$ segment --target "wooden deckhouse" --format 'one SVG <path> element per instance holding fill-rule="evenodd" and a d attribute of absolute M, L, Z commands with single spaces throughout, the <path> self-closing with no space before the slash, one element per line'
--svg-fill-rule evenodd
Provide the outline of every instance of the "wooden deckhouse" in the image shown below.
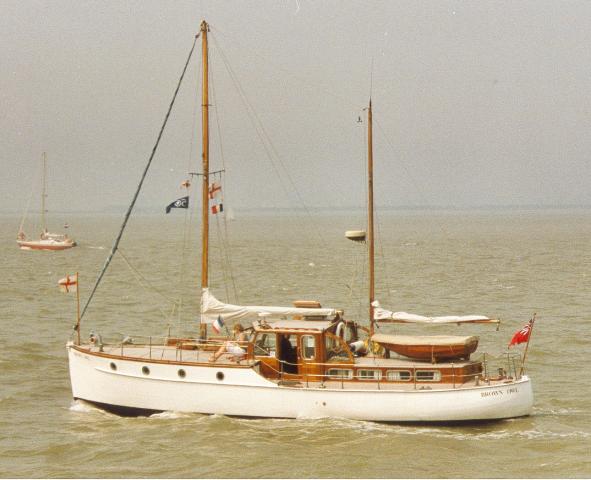
<path fill-rule="evenodd" d="M 367 350 L 362 345 L 360 354 L 351 349 L 359 340 L 359 328 L 354 322 L 338 321 L 322 321 L 284 320 L 263 326 L 257 325 L 254 331 L 253 347 L 248 357 L 259 364 L 260 373 L 267 378 L 306 384 L 317 383 L 324 384 L 337 381 L 354 385 L 359 383 L 376 382 L 386 385 L 412 384 L 463 383 L 476 380 L 483 371 L 481 362 L 462 358 L 458 355 L 448 355 L 445 363 L 436 363 L 428 361 L 418 362 L 410 358 L 399 357 L 391 359 L 387 350 L 378 351 L 378 355 L 367 355 Z"/>

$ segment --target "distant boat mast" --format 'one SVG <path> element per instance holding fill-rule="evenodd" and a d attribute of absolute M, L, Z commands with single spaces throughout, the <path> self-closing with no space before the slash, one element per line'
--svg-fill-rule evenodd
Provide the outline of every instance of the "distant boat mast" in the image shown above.
<path fill-rule="evenodd" d="M 43 152 L 42 157 L 42 183 L 41 206 L 41 230 L 43 233 L 46 229 L 46 195 L 47 197 L 46 188 L 46 152 Z"/>

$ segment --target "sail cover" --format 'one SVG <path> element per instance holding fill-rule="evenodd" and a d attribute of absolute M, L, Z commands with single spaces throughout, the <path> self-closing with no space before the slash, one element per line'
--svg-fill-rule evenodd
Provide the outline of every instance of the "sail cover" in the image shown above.
<path fill-rule="evenodd" d="M 452 316 L 441 316 L 429 317 L 403 312 L 394 312 L 378 307 L 374 309 L 374 319 L 378 322 L 412 323 L 431 324 L 465 323 L 499 323 L 499 320 L 491 319 L 489 317 L 478 315 Z"/>
<path fill-rule="evenodd" d="M 223 321 L 258 320 L 262 318 L 269 319 L 278 319 L 291 316 L 303 316 L 324 317 L 333 316 L 337 313 L 336 309 L 324 308 L 303 308 L 289 307 L 267 306 L 242 306 L 222 303 L 214 297 L 207 287 L 202 290 L 201 305 L 201 323 L 211 323 L 221 316 Z"/>

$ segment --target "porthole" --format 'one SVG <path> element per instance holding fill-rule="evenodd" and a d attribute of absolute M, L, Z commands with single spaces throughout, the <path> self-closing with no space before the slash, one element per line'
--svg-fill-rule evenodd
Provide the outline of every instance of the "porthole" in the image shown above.
<path fill-rule="evenodd" d="M 110 368 L 112 371 L 116 371 L 117 369 L 117 365 L 113 362 L 110 363 Z"/>
<path fill-rule="evenodd" d="M 180 378 L 184 378 L 186 377 L 186 373 L 184 369 L 179 369 L 177 373 Z"/>
<path fill-rule="evenodd" d="M 144 375 L 148 375 L 150 374 L 150 370 L 147 366 L 143 366 L 142 368 L 142 372 Z"/>
<path fill-rule="evenodd" d="M 221 381 L 224 380 L 224 373 L 222 372 L 217 372 L 216 376 L 217 380 Z"/>

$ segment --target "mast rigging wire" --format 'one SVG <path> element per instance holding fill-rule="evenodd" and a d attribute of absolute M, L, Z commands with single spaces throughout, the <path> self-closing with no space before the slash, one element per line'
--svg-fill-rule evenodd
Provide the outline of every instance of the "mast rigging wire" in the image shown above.
<path fill-rule="evenodd" d="M 192 215 L 192 210 L 189 208 L 185 210 L 184 219 L 183 232 L 182 255 L 178 288 L 179 295 L 177 313 L 177 325 L 180 331 L 183 327 L 183 321 L 184 291 L 185 279 L 187 276 L 187 268 L 188 264 L 187 259 L 188 252 L 192 239 L 192 228 L 194 215 Z M 193 195 L 193 181 L 191 173 L 193 161 L 197 156 L 195 150 L 197 129 L 196 129 L 198 106 L 199 103 L 196 95 L 194 95 L 192 115 L 191 139 L 190 140 L 186 168 L 189 178 L 189 184 L 186 188 L 187 193 L 191 198 Z M 196 79 L 195 93 L 200 90 L 201 82 L 200 84 L 201 75 L 197 74 Z"/>
<path fill-rule="evenodd" d="M 220 244 L 221 262 L 227 299 L 230 300 L 228 276 L 231 281 L 234 301 L 238 303 L 238 298 L 236 285 L 232 265 L 232 260 L 228 229 L 227 215 L 225 213 L 222 215 L 223 223 L 223 233 L 221 230 L 219 216 L 216 216 L 216 223 L 218 238 Z M 211 90 L 216 123 L 222 169 L 219 173 L 219 178 L 223 188 L 222 192 L 226 191 L 223 173 L 226 169 L 225 157 L 224 153 L 222 132 L 220 120 L 220 113 L 217 107 L 217 99 L 215 86 L 215 82 L 211 82 Z M 214 63 L 210 62 L 210 73 L 213 77 L 214 71 Z M 224 198 L 223 202 L 225 205 L 226 201 Z"/>
<path fill-rule="evenodd" d="M 213 43 L 217 49 L 236 90 L 244 105 L 247 114 L 257 135 L 258 135 L 266 155 L 281 185 L 286 192 L 289 192 L 286 183 L 285 177 L 301 206 L 308 217 L 312 218 L 312 213 L 298 190 L 291 174 L 283 161 L 265 128 L 259 116 L 249 100 L 226 56 L 215 36 L 212 34 Z M 322 247 L 328 250 L 328 245 L 321 232 L 316 232 L 317 238 Z M 305 231 L 305 226 L 302 224 L 302 231 Z"/>
<path fill-rule="evenodd" d="M 162 297 L 165 301 L 174 305 L 178 304 L 178 301 L 176 299 L 168 297 L 153 285 L 138 269 L 133 266 L 131 262 L 123 252 L 120 248 L 118 252 L 125 262 L 130 270 L 134 275 L 138 281 L 139 284 L 146 290 L 150 290 L 155 293 Z"/>
<path fill-rule="evenodd" d="M 335 93 L 334 88 L 325 86 L 318 83 L 313 83 L 309 77 L 300 76 L 292 70 L 281 67 L 279 64 L 275 63 L 275 59 L 261 54 L 255 50 L 249 50 L 248 54 L 258 58 L 264 62 L 265 66 L 270 67 L 281 73 L 288 75 L 290 79 L 295 80 L 308 89 L 312 88 L 324 95 L 326 95 L 338 100 L 340 105 L 346 105 L 350 108 L 358 108 L 358 103 L 351 101 L 351 97 L 342 96 Z M 238 44 L 240 44 L 240 40 L 228 33 L 223 31 L 216 25 L 215 32 L 220 34 L 231 42 Z"/>
<path fill-rule="evenodd" d="M 102 270 L 99 275 L 82 311 L 80 317 L 83 318 L 88 307 L 101 281 L 117 250 L 127 223 L 134 207 L 155 154 L 160 142 L 178 93 L 192 56 L 199 35 L 197 35 L 194 40 L 177 85 L 156 141 L 151 152 L 150 156 L 130 205 L 125 215 L 122 225 Z"/>
<path fill-rule="evenodd" d="M 24 224 L 28 215 L 32 199 L 35 189 L 35 184 L 36 186 L 38 180 L 38 176 L 35 176 L 31 190 L 21 221 L 21 222 L 19 226 L 19 232 L 23 231 Z"/>

